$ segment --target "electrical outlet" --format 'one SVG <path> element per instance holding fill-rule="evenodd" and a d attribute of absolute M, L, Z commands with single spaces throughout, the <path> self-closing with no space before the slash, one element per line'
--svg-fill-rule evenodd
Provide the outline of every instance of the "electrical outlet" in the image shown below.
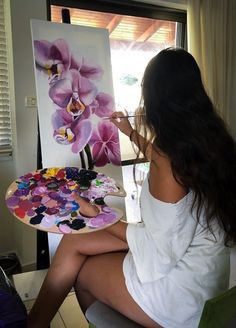
<path fill-rule="evenodd" d="M 26 96 L 25 99 L 25 107 L 30 108 L 37 107 L 37 98 L 34 96 Z"/>

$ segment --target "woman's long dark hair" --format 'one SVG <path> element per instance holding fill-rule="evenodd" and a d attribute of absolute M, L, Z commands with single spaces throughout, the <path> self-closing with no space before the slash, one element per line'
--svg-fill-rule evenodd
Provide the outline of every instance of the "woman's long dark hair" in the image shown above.
<path fill-rule="evenodd" d="M 142 97 L 143 105 L 138 109 L 140 115 L 136 121 L 136 128 L 139 132 L 145 126 L 145 136 L 149 135 L 155 146 L 169 157 L 175 179 L 188 189 L 194 190 L 194 197 L 193 208 L 196 204 L 198 220 L 203 206 L 206 212 L 207 227 L 210 229 L 212 219 L 217 218 L 226 233 L 226 246 L 236 242 L 236 145 L 225 124 L 216 111 L 203 86 L 200 70 L 192 55 L 182 49 L 169 48 L 162 51 L 149 62 L 144 74 L 142 90 Z"/>

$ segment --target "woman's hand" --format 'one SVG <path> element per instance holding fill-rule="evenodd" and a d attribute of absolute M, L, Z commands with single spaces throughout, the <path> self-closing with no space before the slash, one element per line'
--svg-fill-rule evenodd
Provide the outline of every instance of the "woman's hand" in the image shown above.
<path fill-rule="evenodd" d="M 80 205 L 79 211 L 81 215 L 84 215 L 88 217 L 94 217 L 98 215 L 100 211 L 98 207 L 95 205 L 90 204 L 89 202 L 82 198 L 75 192 L 73 193 L 75 201 Z"/>
<path fill-rule="evenodd" d="M 133 129 L 127 117 L 126 118 L 127 114 L 126 112 L 126 116 L 123 112 L 119 111 L 112 113 L 112 114 L 110 118 L 110 121 L 117 126 L 118 129 L 123 133 L 129 137 Z"/>

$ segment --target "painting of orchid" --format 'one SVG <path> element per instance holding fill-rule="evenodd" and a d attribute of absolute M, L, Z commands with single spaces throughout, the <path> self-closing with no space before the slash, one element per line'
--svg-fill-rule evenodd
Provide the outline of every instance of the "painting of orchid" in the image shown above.
<path fill-rule="evenodd" d="M 121 163 L 118 130 L 110 121 L 104 118 L 109 117 L 115 108 L 112 86 L 111 70 L 108 35 L 106 30 L 62 24 L 37 21 L 33 19 L 31 23 L 37 94 L 41 144 L 44 166 L 48 167 L 54 165 L 78 165 L 79 158 L 87 162 L 89 168 L 102 167 L 108 164 L 119 166 Z"/>

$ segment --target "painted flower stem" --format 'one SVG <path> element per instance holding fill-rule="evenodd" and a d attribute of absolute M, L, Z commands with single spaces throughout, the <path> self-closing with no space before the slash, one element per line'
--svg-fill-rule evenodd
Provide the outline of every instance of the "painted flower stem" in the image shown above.
<path fill-rule="evenodd" d="M 84 149 L 86 153 L 88 161 L 88 169 L 93 170 L 94 168 L 94 162 L 92 157 L 90 148 L 89 144 L 87 144 Z"/>
<path fill-rule="evenodd" d="M 84 169 L 86 169 L 86 165 L 84 157 L 84 153 L 83 150 L 79 152 L 81 161 L 81 167 Z"/>

